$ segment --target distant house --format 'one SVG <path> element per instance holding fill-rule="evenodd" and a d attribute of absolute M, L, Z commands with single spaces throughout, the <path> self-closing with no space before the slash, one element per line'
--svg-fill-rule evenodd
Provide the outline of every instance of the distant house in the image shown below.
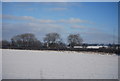
<path fill-rule="evenodd" d="M 104 47 L 102 46 L 87 46 L 87 48 L 94 49 L 98 49 Z"/>
<path fill-rule="evenodd" d="M 108 48 L 108 46 L 98 45 L 89 45 L 85 47 L 88 49 L 97 49 L 102 48 L 105 47 L 103 48 Z M 81 48 L 85 48 L 82 46 L 74 46 L 75 49 Z"/>
<path fill-rule="evenodd" d="M 74 46 L 74 48 L 83 48 L 83 46 Z"/>

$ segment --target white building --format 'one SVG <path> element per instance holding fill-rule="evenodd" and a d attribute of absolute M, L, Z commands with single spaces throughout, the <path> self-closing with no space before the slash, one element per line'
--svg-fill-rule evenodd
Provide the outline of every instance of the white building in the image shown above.
<path fill-rule="evenodd" d="M 88 46 L 85 48 L 92 49 L 98 49 L 103 47 L 108 48 L 108 46 Z M 83 46 L 74 46 L 74 48 L 83 48 Z"/>

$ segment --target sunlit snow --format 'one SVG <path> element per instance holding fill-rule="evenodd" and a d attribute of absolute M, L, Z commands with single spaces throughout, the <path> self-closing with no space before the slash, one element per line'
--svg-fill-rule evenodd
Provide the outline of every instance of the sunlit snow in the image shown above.
<path fill-rule="evenodd" d="M 2 55 L 3 61 L 3 69 L 2 78 L 5 79 L 117 79 L 118 77 L 118 56 L 116 55 L 101 55 L 96 53 L 88 52 L 72 52 L 66 51 L 62 52 L 54 51 L 41 51 L 23 50 L 14 50 L 4 49 L 5 50 L 2 50 L 3 57 Z"/>

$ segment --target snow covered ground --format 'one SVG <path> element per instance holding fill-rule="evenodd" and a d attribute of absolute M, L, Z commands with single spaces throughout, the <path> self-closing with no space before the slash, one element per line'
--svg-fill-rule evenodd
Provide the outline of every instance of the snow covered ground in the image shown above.
<path fill-rule="evenodd" d="M 5 79 L 117 79 L 118 77 L 118 56 L 116 55 L 99 55 L 96 53 L 84 52 L 71 52 L 65 51 L 67 52 L 49 51 L 39 51 L 21 50 L 14 50 L 4 49 L 3 51 L 2 49 L 3 54 L 2 59 L 3 57 L 3 63 L 2 65 L 3 69 L 2 78 Z"/>
<path fill-rule="evenodd" d="M 0 81 L 2 78 L 2 50 L 0 50 Z"/>

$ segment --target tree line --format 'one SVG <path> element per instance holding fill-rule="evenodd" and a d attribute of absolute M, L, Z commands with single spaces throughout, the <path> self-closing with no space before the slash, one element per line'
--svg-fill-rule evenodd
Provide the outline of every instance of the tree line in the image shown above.
<path fill-rule="evenodd" d="M 110 44 L 108 48 L 104 48 L 104 47 L 97 49 L 92 49 L 86 47 L 93 45 L 92 46 L 96 45 L 95 46 L 99 45 L 97 44 L 89 44 L 83 43 L 83 40 L 81 36 L 79 35 L 81 34 L 72 34 L 68 35 L 67 39 L 67 43 L 69 44 L 64 43 L 60 35 L 61 34 L 55 33 L 50 33 L 46 34 L 44 38 L 43 37 L 43 42 L 41 42 L 41 41 L 37 39 L 35 35 L 31 33 L 25 33 L 23 34 L 17 35 L 12 37 L 10 41 L 4 40 L 0 41 L 0 48 L 7 49 L 19 49 L 34 50 L 58 50 L 65 51 L 63 50 L 70 51 L 87 51 L 98 52 L 102 52 L 113 53 L 120 54 L 120 49 L 119 51 L 120 45 L 118 45 Z M 74 46 L 80 46 L 83 48 L 74 48 Z"/>
<path fill-rule="evenodd" d="M 71 48 L 72 48 L 77 45 L 82 45 L 83 40 L 81 36 L 79 35 L 81 34 L 70 34 L 67 38 L 68 45 L 66 44 L 63 42 L 61 37 L 60 34 L 56 33 L 50 33 L 46 34 L 44 38 L 43 39 L 44 42 L 41 42 L 41 41 L 37 39 L 35 35 L 31 33 L 26 33 L 18 35 L 12 37 L 11 40 L 12 41 L 2 40 L 1 42 L 2 46 L 1 44 L 2 48 L 12 48 L 16 49 L 14 48 L 18 49 L 16 48 L 21 49 L 40 49 L 44 48 L 49 49 L 59 49 L 66 48 L 68 46 Z"/>

